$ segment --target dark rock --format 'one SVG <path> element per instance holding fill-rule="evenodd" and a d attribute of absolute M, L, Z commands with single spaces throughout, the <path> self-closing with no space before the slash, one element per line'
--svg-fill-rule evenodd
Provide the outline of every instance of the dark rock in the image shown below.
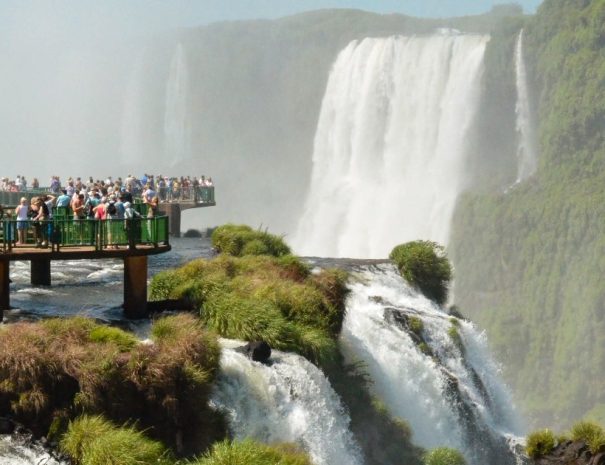
<path fill-rule="evenodd" d="M 0 417 L 0 434 L 12 434 L 15 429 L 15 424 L 9 419 Z"/>
<path fill-rule="evenodd" d="M 268 343 L 261 341 L 254 341 L 248 343 L 245 347 L 246 354 L 253 360 L 263 363 L 267 362 L 271 356 L 271 349 Z"/>
<path fill-rule="evenodd" d="M 202 233 L 199 230 L 195 229 L 189 229 L 184 233 L 183 237 L 188 238 L 200 238 L 202 237 Z"/>

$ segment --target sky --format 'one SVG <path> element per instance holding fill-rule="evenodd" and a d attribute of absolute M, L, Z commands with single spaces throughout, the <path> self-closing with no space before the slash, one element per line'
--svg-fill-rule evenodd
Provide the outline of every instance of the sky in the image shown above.
<path fill-rule="evenodd" d="M 382 13 L 399 13 L 424 17 L 443 17 L 478 14 L 488 11 L 496 4 L 508 2 L 493 0 L 0 0 L 0 35 L 3 30 L 26 27 L 38 28 L 41 33 L 50 25 L 55 25 L 69 32 L 79 28 L 90 34 L 101 34 L 103 30 L 125 30 L 134 33 L 193 26 L 226 20 L 274 18 L 305 11 L 326 8 L 353 8 Z M 517 0 L 527 13 L 534 13 L 541 0 Z"/>

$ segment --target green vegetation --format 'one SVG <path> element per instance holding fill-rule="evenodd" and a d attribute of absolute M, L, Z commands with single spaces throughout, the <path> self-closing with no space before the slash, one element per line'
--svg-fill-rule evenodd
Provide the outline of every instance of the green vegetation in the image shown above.
<path fill-rule="evenodd" d="M 238 225 L 228 224 L 216 228 L 212 234 L 212 244 L 215 249 L 222 253 L 234 256 L 255 255 L 270 255 L 278 257 L 291 254 L 290 248 L 285 243 L 282 238 L 266 232 L 253 230 L 252 228 L 246 225 Z"/>
<path fill-rule="evenodd" d="M 189 299 L 199 311 L 204 324 L 224 337 L 247 340 L 263 340 L 276 349 L 298 352 L 316 363 L 325 361 L 333 357 L 336 351 L 336 339 L 340 331 L 345 310 L 346 284 L 347 274 L 337 270 L 324 270 L 316 274 L 311 274 L 308 268 L 295 257 L 288 255 L 278 257 L 264 256 L 251 256 L 235 257 L 223 255 L 211 260 L 195 260 L 178 269 L 162 272 L 155 276 L 150 285 L 150 296 L 152 300 L 171 299 Z"/>
<path fill-rule="evenodd" d="M 424 324 L 422 320 L 418 317 L 410 317 L 408 321 L 410 331 L 414 333 L 419 336 L 421 335 L 424 329 Z"/>
<path fill-rule="evenodd" d="M 424 465 L 466 465 L 466 461 L 463 456 L 458 450 L 445 447 L 440 447 L 434 449 L 427 453 L 424 457 Z"/>
<path fill-rule="evenodd" d="M 582 421 L 573 425 L 570 434 L 572 440 L 577 441 L 582 441 L 586 443 L 593 454 L 596 454 L 602 451 L 605 446 L 605 430 L 599 424 L 589 421 Z"/>
<path fill-rule="evenodd" d="M 450 327 L 448 330 L 448 335 L 454 344 L 460 351 L 460 352 L 464 354 L 465 350 L 464 344 L 459 330 L 459 325 L 453 324 L 452 323 Z"/>
<path fill-rule="evenodd" d="M 526 452 L 530 458 L 534 459 L 548 454 L 553 450 L 557 443 L 554 433 L 549 429 L 545 429 L 536 431 L 528 435 L 526 439 Z"/>
<path fill-rule="evenodd" d="M 388 257 L 394 261 L 403 277 L 413 286 L 417 288 L 428 298 L 440 304 L 444 304 L 447 299 L 449 282 L 452 278 L 452 269 L 442 246 L 430 241 L 414 241 L 396 246 Z"/>
<path fill-rule="evenodd" d="M 241 442 L 235 442 L 225 441 L 215 444 L 210 452 L 200 459 L 190 464 L 192 465 L 311 465 L 312 463 L 308 457 L 294 446 L 289 444 L 267 445 L 254 442 L 250 440 L 246 440 Z"/>
<path fill-rule="evenodd" d="M 65 453 L 78 465 L 131 465 L 150 464 L 167 465 L 173 463 L 169 458 L 169 453 L 161 443 L 149 439 L 132 426 L 126 426 L 118 427 L 100 416 L 89 416 L 85 415 L 69 423 L 68 429 L 60 443 L 61 450 Z"/>
<path fill-rule="evenodd" d="M 468 193 L 461 201 L 455 214 L 449 248 L 457 273 L 455 294 L 457 302 L 474 321 L 487 330 L 491 346 L 504 363 L 505 374 L 515 393 L 517 402 L 536 424 L 548 424 L 564 429 L 579 415 L 586 416 L 597 405 L 605 404 L 604 377 L 602 367 L 605 363 L 605 319 L 603 315 L 604 290 L 601 276 L 605 265 L 605 138 L 602 130 L 605 119 L 605 94 L 602 90 L 605 79 L 605 49 L 604 45 L 605 3 L 552 0 L 543 3 L 536 16 L 525 21 L 526 56 L 539 122 L 540 160 L 536 175 L 503 195 L 504 183 L 490 193 Z M 512 29 L 500 39 L 509 43 L 514 42 L 518 30 Z M 501 98 L 515 101 L 515 95 L 509 92 Z M 514 150 L 510 150 L 507 158 L 514 162 Z M 484 156 L 491 158 L 491 150 L 485 149 Z M 493 72 L 486 68 L 486 76 Z"/>
<path fill-rule="evenodd" d="M 53 319 L 35 323 L 17 323 L 0 329 L 0 415 L 10 415 L 39 435 L 60 436 L 68 421 L 82 414 L 100 414 L 117 423 L 135 422 L 153 438 L 161 441 L 180 453 L 188 454 L 205 450 L 211 442 L 224 436 L 223 418 L 208 408 L 208 399 L 211 383 L 218 369 L 219 349 L 216 338 L 202 329 L 199 322 L 191 315 L 180 315 L 159 320 L 154 324 L 152 332 L 153 344 L 138 343 L 131 335 L 115 328 L 106 328 L 86 318 Z"/>

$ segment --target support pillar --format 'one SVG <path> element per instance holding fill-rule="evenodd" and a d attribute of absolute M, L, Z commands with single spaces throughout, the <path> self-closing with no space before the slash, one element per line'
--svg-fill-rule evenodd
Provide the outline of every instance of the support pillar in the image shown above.
<path fill-rule="evenodd" d="M 169 218 L 169 234 L 174 237 L 180 237 L 181 223 L 181 208 L 180 204 L 176 203 L 164 203 L 160 205 L 160 211 L 163 211 Z"/>
<path fill-rule="evenodd" d="M 10 261 L 6 260 L 1 260 L 0 263 L 0 323 L 3 318 L 3 311 L 10 308 L 10 282 L 9 275 Z"/>
<path fill-rule="evenodd" d="M 50 260 L 42 258 L 40 259 L 31 259 L 31 285 L 44 285 L 48 286 L 51 285 L 51 267 Z"/>
<path fill-rule="evenodd" d="M 147 256 L 130 256 L 124 258 L 124 313 L 127 318 L 135 319 L 147 317 Z"/>

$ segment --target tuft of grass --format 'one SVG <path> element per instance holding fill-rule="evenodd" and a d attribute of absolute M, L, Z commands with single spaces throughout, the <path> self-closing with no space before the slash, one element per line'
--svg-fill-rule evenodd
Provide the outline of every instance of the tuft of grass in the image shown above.
<path fill-rule="evenodd" d="M 276 257 L 284 256 L 291 253 L 290 248 L 284 243 L 283 238 L 259 230 L 257 231 L 246 225 L 240 225 L 226 224 L 215 229 L 212 235 L 212 246 L 221 253 L 233 256 L 256 255 L 270 255 Z"/>
<path fill-rule="evenodd" d="M 458 450 L 446 447 L 438 447 L 426 453 L 423 459 L 424 465 L 466 465 L 467 463 L 462 454 Z"/>
<path fill-rule="evenodd" d="M 582 441 L 586 443 L 592 453 L 596 454 L 602 451 L 605 446 L 605 432 L 602 426 L 592 421 L 581 421 L 573 425 L 570 432 L 571 439 L 575 441 Z"/>
<path fill-rule="evenodd" d="M 114 343 L 121 351 L 125 352 L 130 350 L 136 346 L 138 342 L 137 338 L 132 334 L 126 332 L 118 328 L 105 326 L 96 326 L 90 330 L 89 335 L 90 342 L 101 343 Z"/>
<path fill-rule="evenodd" d="M 422 320 L 418 317 L 410 317 L 408 321 L 410 331 L 414 333 L 420 337 L 424 329 L 424 324 Z"/>
<path fill-rule="evenodd" d="M 401 274 L 410 284 L 418 289 L 428 298 L 441 305 L 447 301 L 449 284 L 452 278 L 452 267 L 444 252 L 444 248 L 436 243 L 428 241 L 414 241 L 398 245 L 391 251 L 389 258 L 394 261 Z"/>
<path fill-rule="evenodd" d="M 194 462 L 190 465 L 312 465 L 312 463 L 307 455 L 291 444 L 283 444 L 267 445 L 258 443 L 248 439 L 244 441 L 238 442 L 223 441 L 218 443 L 213 446 L 212 450 L 203 457 Z"/>
<path fill-rule="evenodd" d="M 117 427 L 101 416 L 89 416 L 85 415 L 69 423 L 67 431 L 60 442 L 60 449 L 65 453 L 76 463 L 82 465 L 133 465 L 152 464 L 167 465 L 171 463 L 167 449 L 160 442 L 151 440 L 132 426 Z"/>
<path fill-rule="evenodd" d="M 459 325 L 456 325 L 452 324 L 448 330 L 448 335 L 454 344 L 460 351 L 461 353 L 465 353 L 465 349 L 463 341 L 459 331 Z"/>
<path fill-rule="evenodd" d="M 526 452 L 530 458 L 535 459 L 548 454 L 553 450 L 557 443 L 554 433 L 549 429 L 544 429 L 533 432 L 526 437 Z"/>

